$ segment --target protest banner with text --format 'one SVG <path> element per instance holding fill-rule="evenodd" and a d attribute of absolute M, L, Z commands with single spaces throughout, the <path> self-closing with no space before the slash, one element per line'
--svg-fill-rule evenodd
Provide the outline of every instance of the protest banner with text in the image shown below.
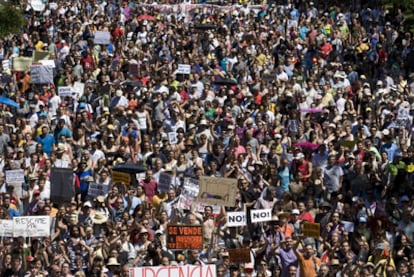
<path fill-rule="evenodd" d="M 192 265 L 170 266 L 164 266 L 144 267 L 140 267 L 130 268 L 129 276 L 132 277 L 179 277 L 201 277 L 199 276 L 206 277 L 216 277 L 216 264 L 206 264 L 204 265 Z"/>
<path fill-rule="evenodd" d="M 13 217 L 13 237 L 45 237 L 50 236 L 50 216 L 22 216 L 18 217 Z"/>
<path fill-rule="evenodd" d="M 167 230 L 167 247 L 170 249 L 182 250 L 183 249 L 203 249 L 203 231 L 201 225 L 168 225 Z"/>

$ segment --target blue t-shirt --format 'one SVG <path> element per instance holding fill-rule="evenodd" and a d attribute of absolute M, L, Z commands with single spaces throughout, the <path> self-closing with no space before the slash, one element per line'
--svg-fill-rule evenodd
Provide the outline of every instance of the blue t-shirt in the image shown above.
<path fill-rule="evenodd" d="M 39 136 L 36 138 L 36 142 L 40 143 L 43 147 L 43 152 L 47 154 L 49 156 L 53 149 L 53 145 L 55 144 L 55 140 L 53 136 L 50 134 L 45 135 L 47 136 L 41 137 L 43 136 Z"/>

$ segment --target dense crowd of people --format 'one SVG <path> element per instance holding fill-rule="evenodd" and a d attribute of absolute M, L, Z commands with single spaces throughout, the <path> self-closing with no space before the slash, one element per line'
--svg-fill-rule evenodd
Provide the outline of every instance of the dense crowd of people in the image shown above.
<path fill-rule="evenodd" d="M 16 102 L 18 107 L 4 101 L 0 106 L 0 219 L 9 220 L 22 216 L 51 216 L 51 236 L 10 237 L 1 232 L 0 276 L 127 276 L 134 267 L 216 264 L 216 276 L 414 276 L 413 236 L 414 230 L 414 153 L 412 119 L 414 88 L 414 51 L 412 34 L 406 25 L 404 11 L 396 7 L 384 7 L 377 1 L 286 1 L 194 3 L 187 2 L 67 1 L 23 1 L 17 6 L 24 14 L 28 23 L 21 32 L 0 39 L 1 95 Z M 178 205 L 185 178 L 198 179 L 203 176 L 236 179 L 238 186 L 234 207 L 182 208 Z M 203 225 L 203 249 L 175 250 L 167 248 L 168 224 Z M 32 56 L 46 52 L 53 65 L 53 83 L 35 83 L 32 70 L 15 70 L 19 58 Z M 52 201 L 52 168 L 72 168 L 74 173 L 73 198 L 67 202 Z M 228 228 L 227 212 L 256 210 L 272 208 L 272 220 Z M 145 168 L 142 174 L 132 174 L 130 183 L 112 181 L 112 168 L 127 162 Z M 25 181 L 21 189 L 6 182 L 6 171 L 23 169 Z M 250 262 L 233 263 L 228 250 L 250 248 Z M 166 192 L 158 188 L 160 173 L 168 173 L 174 180 Z M 304 223 L 320 223 L 319 236 L 305 236 Z M 107 187 L 108 193 L 91 197 L 89 187 L 92 182 Z M 61 87 L 72 87 L 73 95 L 61 94 Z"/>

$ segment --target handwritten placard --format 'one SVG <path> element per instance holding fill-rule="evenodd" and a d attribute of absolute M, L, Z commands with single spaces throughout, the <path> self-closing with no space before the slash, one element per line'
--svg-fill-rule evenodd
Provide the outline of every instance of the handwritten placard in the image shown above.
<path fill-rule="evenodd" d="M 58 88 L 58 95 L 62 97 L 72 96 L 72 88 L 68 86 L 61 86 L 59 87 Z"/>
<path fill-rule="evenodd" d="M 200 179 L 200 187 L 198 196 L 197 200 L 200 202 L 210 204 L 220 205 L 232 207 L 235 205 L 236 194 L 237 190 L 237 179 L 227 178 L 223 178 L 209 177 L 201 176 Z"/>
<path fill-rule="evenodd" d="M 120 183 L 128 185 L 131 183 L 131 178 L 130 174 L 122 172 L 114 171 L 112 173 L 112 181 L 115 185 L 115 183 Z"/>
<path fill-rule="evenodd" d="M 306 237 L 311 237 L 317 239 L 319 239 L 320 235 L 320 224 L 318 223 L 303 222 L 303 235 Z"/>
<path fill-rule="evenodd" d="M 24 174 L 24 170 L 22 169 L 16 169 L 14 170 L 7 170 L 5 171 L 6 179 L 6 183 L 16 183 L 21 184 L 25 182 Z"/>
<path fill-rule="evenodd" d="M 50 216 L 23 216 L 19 217 L 13 217 L 13 237 L 45 237 L 50 236 Z"/>
<path fill-rule="evenodd" d="M 5 237 L 12 237 L 13 235 L 13 220 L 0 220 L 0 236 Z"/>
<path fill-rule="evenodd" d="M 96 197 L 101 195 L 103 196 L 107 194 L 109 190 L 109 185 L 102 184 L 96 183 L 89 183 L 88 192 L 88 196 L 91 198 L 96 198 Z"/>
<path fill-rule="evenodd" d="M 175 250 L 184 249 L 203 249 L 203 240 L 202 238 L 203 234 L 202 225 L 169 225 L 167 228 L 167 244 L 169 249 L 177 249 Z"/>
<path fill-rule="evenodd" d="M 250 248 L 239 248 L 235 249 L 228 249 L 230 263 L 238 263 L 236 264 L 243 263 L 250 263 L 251 261 L 251 257 L 250 252 L 251 254 Z"/>
<path fill-rule="evenodd" d="M 179 74 L 190 74 L 191 72 L 191 65 L 187 64 L 178 64 L 178 67 L 176 73 Z"/>

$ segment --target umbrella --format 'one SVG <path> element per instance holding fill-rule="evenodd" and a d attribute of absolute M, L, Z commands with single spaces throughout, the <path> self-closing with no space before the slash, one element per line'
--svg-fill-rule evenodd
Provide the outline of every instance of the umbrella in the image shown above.
<path fill-rule="evenodd" d="M 16 108 L 18 108 L 21 106 L 13 100 L 9 98 L 4 97 L 0 97 L 0 103 L 1 103 L 8 106 Z"/>
<path fill-rule="evenodd" d="M 214 81 L 213 83 L 217 85 L 221 85 L 230 86 L 237 85 L 237 81 L 233 79 L 227 78 L 221 78 L 219 79 Z"/>
<path fill-rule="evenodd" d="M 147 14 L 144 14 L 137 17 L 138 20 L 143 20 L 154 21 L 155 19 L 156 18 L 152 16 Z"/>
<path fill-rule="evenodd" d="M 307 113 L 321 113 L 324 111 L 321 109 L 313 108 L 310 108 L 306 109 L 301 109 L 300 112 Z"/>
<path fill-rule="evenodd" d="M 216 25 L 212 24 L 197 24 L 193 26 L 195 27 L 193 28 L 203 30 L 216 29 L 217 27 Z"/>
<path fill-rule="evenodd" d="M 121 163 L 116 165 L 111 169 L 114 171 L 116 171 L 131 174 L 142 173 L 146 171 L 146 168 L 138 164 L 130 162 L 125 162 L 127 163 Z"/>
<path fill-rule="evenodd" d="M 299 147 L 306 148 L 317 149 L 319 146 L 320 145 L 316 144 L 309 142 L 299 142 L 292 145 L 295 147 Z"/>

